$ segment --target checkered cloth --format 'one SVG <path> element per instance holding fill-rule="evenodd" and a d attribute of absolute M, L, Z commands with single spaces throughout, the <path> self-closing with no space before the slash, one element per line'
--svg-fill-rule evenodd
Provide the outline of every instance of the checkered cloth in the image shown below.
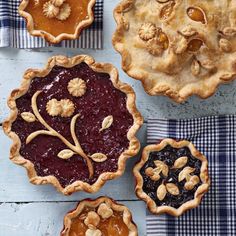
<path fill-rule="evenodd" d="M 172 120 L 150 119 L 148 122 L 147 134 L 148 144 L 155 143 L 164 138 L 182 139 L 186 139 L 192 142 L 198 150 L 205 154 L 209 161 L 209 171 L 212 183 L 209 191 L 203 199 L 202 203 L 198 208 L 188 211 L 182 217 L 177 218 L 165 215 L 155 216 L 147 212 L 147 236 L 154 236 L 176 235 L 181 236 L 221 236 L 225 235 L 230 236 L 236 235 L 236 116 L 221 116 L 219 117 L 210 117 L 186 120 Z"/>
<path fill-rule="evenodd" d="M 48 47 L 49 45 L 46 41 L 41 38 L 31 36 L 26 29 L 26 24 L 24 18 L 19 16 L 18 11 L 18 7 L 21 0 L 0 0 L 0 47 L 28 48 L 33 48 Z M 102 36 L 103 28 L 103 0 L 97 0 L 94 11 L 95 17 L 94 23 L 90 27 L 83 31 L 79 39 L 77 40 L 65 40 L 55 46 L 63 47 L 74 48 L 82 48 L 101 49 L 103 45 L 103 34 Z"/>

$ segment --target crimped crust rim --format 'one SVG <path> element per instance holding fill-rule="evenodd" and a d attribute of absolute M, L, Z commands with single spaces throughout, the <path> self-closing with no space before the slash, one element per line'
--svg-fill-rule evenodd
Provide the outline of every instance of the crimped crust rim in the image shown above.
<path fill-rule="evenodd" d="M 94 17 L 93 8 L 96 2 L 96 0 L 90 0 L 90 1 L 88 5 L 88 17 L 86 20 L 82 20 L 77 26 L 75 30 L 74 34 L 63 33 L 57 36 L 53 36 L 53 35 L 45 31 L 41 30 L 35 30 L 34 25 L 34 23 L 32 15 L 26 12 L 25 10 L 29 2 L 29 0 L 22 0 L 22 1 L 19 6 L 18 11 L 21 16 L 25 18 L 28 32 L 33 36 L 41 37 L 43 38 L 50 43 L 55 44 L 59 43 L 63 40 L 74 40 L 78 38 L 82 31 L 84 29 L 93 23 L 94 19 Z"/>
<path fill-rule="evenodd" d="M 67 213 L 64 218 L 64 228 L 61 233 L 61 236 L 67 236 L 71 226 L 71 219 L 76 217 L 77 216 L 83 211 L 84 207 L 89 207 L 94 208 L 98 207 L 101 203 L 106 203 L 115 211 L 123 212 L 123 220 L 129 230 L 129 236 L 138 236 L 137 225 L 133 222 L 132 215 L 129 209 L 125 206 L 121 204 L 119 204 L 115 201 L 110 198 L 102 196 L 94 200 L 90 199 L 85 199 L 81 201 L 77 204 L 77 207 L 73 210 Z"/>
<path fill-rule="evenodd" d="M 146 202 L 148 209 L 154 214 L 161 214 L 166 213 L 177 217 L 181 215 L 186 211 L 190 209 L 196 208 L 200 203 L 202 198 L 209 188 L 210 184 L 210 179 L 208 173 L 208 162 L 205 156 L 198 151 L 190 141 L 184 140 L 180 141 L 176 141 L 172 139 L 163 139 L 159 144 L 155 144 L 146 146 L 143 150 L 141 159 L 135 166 L 133 170 L 134 175 L 136 180 L 136 185 L 135 189 L 137 197 L 141 199 Z M 177 209 L 173 207 L 167 206 L 157 206 L 155 202 L 143 191 L 143 178 L 140 173 L 140 171 L 143 166 L 148 159 L 149 155 L 151 151 L 159 151 L 168 145 L 170 145 L 175 148 L 188 147 L 194 157 L 202 161 L 201 171 L 200 176 L 202 183 L 198 188 L 195 193 L 194 199 L 186 202 L 181 206 Z"/>
<path fill-rule="evenodd" d="M 187 84 L 179 91 L 175 90 L 167 84 L 159 86 L 157 82 L 150 81 L 144 76 L 142 72 L 137 69 L 133 70 L 130 66 L 132 62 L 130 57 L 130 53 L 124 48 L 124 44 L 121 42 L 122 36 L 122 32 L 125 25 L 122 13 L 130 7 L 136 0 L 122 0 L 115 8 L 113 12 L 114 18 L 116 22 L 117 26 L 112 38 L 112 42 L 113 46 L 118 53 L 120 53 L 122 60 L 122 69 L 131 77 L 136 80 L 139 80 L 142 84 L 146 93 L 152 96 L 162 95 L 167 96 L 177 103 L 182 103 L 186 101 L 191 96 L 195 95 L 203 99 L 206 99 L 210 97 L 215 94 L 218 88 L 222 84 L 226 84 L 236 79 L 236 73 L 227 78 L 219 77 L 213 80 L 206 90 L 206 86 L 199 86 L 198 89 L 192 88 Z"/>
<path fill-rule="evenodd" d="M 80 55 L 70 58 L 63 56 L 54 56 L 49 59 L 45 68 L 41 70 L 35 69 L 28 69 L 24 74 L 22 83 L 20 88 L 13 90 L 8 100 L 8 105 L 11 110 L 10 116 L 3 123 L 3 129 L 6 135 L 10 137 L 13 142 L 10 151 L 10 159 L 16 164 L 23 166 L 27 169 L 27 173 L 31 183 L 38 185 L 43 184 L 51 184 L 55 186 L 57 190 L 65 195 L 69 195 L 78 191 L 84 191 L 90 193 L 96 193 L 105 183 L 108 180 L 114 179 L 122 175 L 125 169 L 127 159 L 136 155 L 140 148 L 140 143 L 136 137 L 136 134 L 143 122 L 143 118 L 137 109 L 135 104 L 136 96 L 134 90 L 127 84 L 120 81 L 117 69 L 112 64 L 106 63 L 96 63 L 94 59 L 87 55 Z M 37 175 L 33 163 L 25 159 L 19 154 L 21 142 L 17 134 L 10 129 L 17 116 L 18 112 L 16 105 L 16 100 L 27 92 L 32 79 L 36 77 L 43 77 L 47 75 L 55 65 L 61 66 L 69 68 L 81 63 L 84 62 L 96 72 L 103 72 L 109 74 L 114 87 L 125 93 L 127 97 L 127 101 L 126 105 L 128 110 L 133 117 L 134 123 L 127 133 L 127 137 L 129 141 L 129 148 L 122 153 L 119 157 L 118 166 L 118 170 L 115 172 L 106 172 L 100 175 L 96 182 L 91 185 L 82 181 L 76 181 L 64 188 L 61 185 L 55 176 L 51 176 L 41 177 Z"/>

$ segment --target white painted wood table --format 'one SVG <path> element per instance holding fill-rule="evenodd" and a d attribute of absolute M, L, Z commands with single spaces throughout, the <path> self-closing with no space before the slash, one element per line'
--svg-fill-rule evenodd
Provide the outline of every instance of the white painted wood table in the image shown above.
<path fill-rule="evenodd" d="M 99 193 L 92 195 L 81 193 L 76 193 L 69 197 L 62 196 L 51 186 L 35 186 L 29 183 L 26 173 L 24 169 L 11 163 L 8 158 L 11 142 L 3 133 L 2 128 L 0 128 L 0 236 L 58 236 L 63 224 L 63 217 L 67 211 L 71 210 L 76 206 L 76 202 L 86 197 L 95 197 L 103 195 L 109 196 L 127 205 L 133 212 L 134 219 L 139 228 L 139 235 L 142 236 L 146 235 L 145 228 L 145 217 L 146 213 L 145 204 L 137 199 L 134 193 L 134 182 L 131 170 L 137 158 L 128 161 L 125 175 L 116 180 L 111 181 L 104 186 Z M 120 70 L 120 79 L 132 85 L 137 94 L 137 105 L 144 117 L 146 122 L 148 117 L 169 118 L 191 118 L 203 116 L 225 114 L 236 114 L 236 81 L 229 86 L 222 86 L 214 96 L 207 100 L 201 100 L 197 97 L 193 97 L 183 104 L 179 105 L 172 102 L 167 98 L 163 97 L 150 97 L 144 91 L 140 83 L 128 77 L 121 69 L 120 63 L 121 59 L 118 53 L 116 53 L 112 46 L 111 41 L 112 34 L 115 28 L 115 23 L 113 19 L 112 10 L 120 0 L 105 0 L 104 13 L 104 50 L 90 50 L 51 48 L 34 50 L 0 49 L 0 124 L 8 116 L 9 110 L 6 104 L 7 98 L 11 90 L 19 86 L 24 71 L 28 68 L 42 68 L 49 56 L 60 54 L 71 56 L 78 54 L 88 54 L 93 56 L 97 61 L 113 63 Z M 145 145 L 146 127 L 145 123 L 138 135 L 142 144 Z"/>

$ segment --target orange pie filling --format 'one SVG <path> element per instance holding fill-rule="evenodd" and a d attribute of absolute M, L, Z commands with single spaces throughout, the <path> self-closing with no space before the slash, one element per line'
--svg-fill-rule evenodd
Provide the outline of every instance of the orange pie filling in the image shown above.
<path fill-rule="evenodd" d="M 32 16 L 34 24 L 34 30 L 41 30 L 51 34 L 55 37 L 63 33 L 74 34 L 76 29 L 80 22 L 84 20 L 88 19 L 88 7 L 90 0 L 49 0 L 51 1 L 45 0 L 31 0 L 28 4 L 25 10 L 28 13 Z"/>
<path fill-rule="evenodd" d="M 77 217 L 73 219 L 72 218 L 72 222 L 70 230 L 68 236 L 91 236 L 96 235 L 109 236 L 113 235 L 120 236 L 128 236 L 129 234 L 129 230 L 126 224 L 124 223 L 123 218 L 123 214 L 119 212 L 113 212 L 113 210 L 108 207 L 107 210 L 105 204 L 100 204 L 106 209 L 101 209 L 101 207 L 98 208 L 97 212 L 92 209 L 87 208 Z"/>

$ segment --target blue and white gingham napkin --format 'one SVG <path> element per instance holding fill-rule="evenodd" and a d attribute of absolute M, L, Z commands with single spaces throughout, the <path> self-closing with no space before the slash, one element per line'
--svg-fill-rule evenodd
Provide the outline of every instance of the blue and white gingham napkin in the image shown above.
<path fill-rule="evenodd" d="M 151 119 L 148 121 L 147 138 L 149 144 L 157 142 L 164 138 L 182 139 L 186 139 L 192 142 L 209 160 L 209 169 L 211 180 L 211 186 L 209 191 L 203 199 L 202 203 L 198 208 L 188 211 L 182 217 L 177 218 L 165 215 L 155 216 L 147 212 L 147 236 L 164 236 L 168 235 L 183 236 L 236 236 L 236 116 L 217 116 L 215 117 L 208 117 L 196 119 L 184 120 L 171 120 Z"/>
<path fill-rule="evenodd" d="M 34 37 L 30 35 L 26 29 L 26 24 L 24 19 L 18 13 L 18 7 L 21 0 L 0 0 L 0 47 L 28 48 L 33 48 L 48 47 L 49 45 L 45 40 L 38 37 Z M 103 45 L 103 0 L 97 0 L 94 10 L 95 18 L 94 23 L 90 27 L 83 31 L 79 39 L 77 40 L 65 40 L 55 46 L 58 46 L 72 48 L 82 48 L 101 49 Z"/>

